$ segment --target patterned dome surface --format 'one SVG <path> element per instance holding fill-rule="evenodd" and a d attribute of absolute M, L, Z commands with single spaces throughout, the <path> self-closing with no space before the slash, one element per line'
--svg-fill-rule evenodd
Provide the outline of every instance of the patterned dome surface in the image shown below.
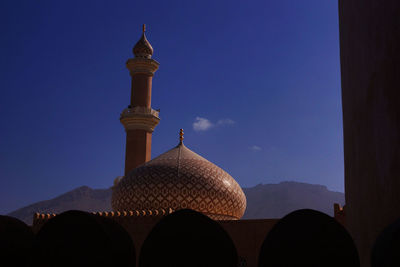
<path fill-rule="evenodd" d="M 114 184 L 112 196 L 112 208 L 117 211 L 164 209 L 171 209 L 176 210 L 185 208 L 189 208 L 203 213 L 214 219 L 225 220 L 239 219 L 243 216 L 246 206 L 246 198 L 239 184 L 226 172 L 214 164 L 195 153 L 189 149 L 181 142 L 178 146 L 135 169 L 130 173 Z"/>

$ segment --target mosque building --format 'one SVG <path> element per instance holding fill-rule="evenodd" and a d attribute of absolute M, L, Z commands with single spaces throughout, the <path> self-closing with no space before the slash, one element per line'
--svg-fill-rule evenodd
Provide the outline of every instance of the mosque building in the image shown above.
<path fill-rule="evenodd" d="M 128 60 L 126 64 L 131 76 L 131 97 L 129 106 L 122 111 L 120 118 L 126 132 L 125 176 L 115 179 L 112 189 L 112 212 L 97 212 L 98 215 L 111 218 L 123 226 L 130 234 L 138 252 L 148 234 L 161 218 L 180 209 L 190 209 L 201 213 L 218 222 L 230 236 L 235 246 L 242 266 L 257 266 L 258 252 L 265 237 L 279 219 L 240 220 L 246 210 L 246 197 L 240 186 L 230 174 L 185 146 L 183 129 L 181 129 L 177 146 L 153 159 L 151 157 L 152 133 L 160 121 L 159 111 L 151 108 L 152 84 L 152 78 L 159 66 L 158 62 L 152 58 L 153 49 L 145 34 L 145 25 L 140 39 L 133 48 L 134 57 Z M 56 215 L 34 214 L 33 230 L 37 232 L 46 221 Z M 344 212 L 336 206 L 337 212 Z"/>
<path fill-rule="evenodd" d="M 203 213 L 213 219 L 222 220 L 237 220 L 243 216 L 246 206 L 246 197 L 238 184 L 228 173 L 186 147 L 183 142 L 183 132 L 181 128 L 179 145 L 150 161 L 151 154 L 152 133 L 160 120 L 158 111 L 152 109 L 151 104 L 152 78 L 160 63 L 151 58 L 154 51 L 145 34 L 145 25 L 143 25 L 143 33 L 141 38 L 136 44 L 133 49 L 134 58 L 128 60 L 126 64 L 132 78 L 131 99 L 130 105 L 122 113 L 120 119 L 126 130 L 126 146 L 125 175 L 121 180 L 115 179 L 112 197 L 112 207 L 115 211 L 130 210 L 145 210 L 170 209 L 175 210 L 187 208 Z"/>

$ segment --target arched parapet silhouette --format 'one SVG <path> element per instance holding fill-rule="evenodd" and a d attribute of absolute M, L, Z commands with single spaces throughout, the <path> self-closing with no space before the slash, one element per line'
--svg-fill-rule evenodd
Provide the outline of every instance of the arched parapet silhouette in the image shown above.
<path fill-rule="evenodd" d="M 371 253 L 371 267 L 396 267 L 400 266 L 400 218 L 388 226 L 380 233 L 373 246 Z"/>
<path fill-rule="evenodd" d="M 31 262 L 34 235 L 30 227 L 23 222 L 15 218 L 7 216 L 0 215 L 0 258 L 2 263 L 0 265 L 7 264 L 7 266 L 30 266 Z"/>
<path fill-rule="evenodd" d="M 281 266 L 292 267 L 296 266 L 353 267 L 360 267 L 359 259 L 356 247 L 351 237 L 343 226 L 333 218 L 323 213 L 314 210 L 304 209 L 293 212 L 280 219 L 267 235 L 261 247 L 259 255 L 258 267 L 274 267 Z"/>
<path fill-rule="evenodd" d="M 140 210 L 118 211 L 113 211 L 91 212 L 95 215 L 112 219 L 123 225 L 127 226 L 145 221 L 148 222 L 156 222 L 160 219 L 166 215 L 170 214 L 174 211 L 171 209 L 154 209 L 152 210 Z M 46 222 L 50 219 L 59 215 L 52 213 L 53 214 L 47 213 L 35 213 L 33 217 L 33 229 L 36 234 Z"/>
<path fill-rule="evenodd" d="M 202 214 L 188 209 L 181 209 L 161 219 L 153 228 L 145 240 L 142 246 L 139 259 L 139 267 L 154 267 L 158 266 L 173 267 L 190 266 L 195 267 L 199 266 L 218 267 L 236 267 L 238 262 L 238 258 L 235 246 L 229 236 L 222 227 L 217 222 Z"/>
<path fill-rule="evenodd" d="M 109 266 L 118 267 L 127 266 L 134 267 L 136 262 L 135 248 L 129 235 L 121 225 L 111 219 L 80 211 L 67 211 L 51 218 L 47 220 L 36 235 L 35 244 L 35 266 L 47 267 L 54 266 L 86 266 L 101 267 Z"/>

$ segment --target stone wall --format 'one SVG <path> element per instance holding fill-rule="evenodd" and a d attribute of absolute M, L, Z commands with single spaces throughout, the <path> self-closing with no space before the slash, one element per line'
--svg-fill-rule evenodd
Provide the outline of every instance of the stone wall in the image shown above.
<path fill-rule="evenodd" d="M 236 247 L 238 255 L 243 266 L 244 262 L 246 267 L 257 267 L 258 256 L 262 243 L 269 232 L 278 220 L 279 219 L 259 219 L 257 220 L 240 220 L 218 221 L 220 223 L 230 236 Z M 172 210 L 168 211 L 161 210 L 159 211 L 137 211 L 129 213 L 111 212 L 98 212 L 97 215 L 111 218 L 116 221 L 125 228 L 130 235 L 136 248 L 137 260 L 139 259 L 140 249 L 147 236 L 158 221 L 164 216 L 173 212 Z M 36 234 L 47 220 L 57 215 L 55 214 L 36 214 L 34 218 L 33 229 Z"/>
<path fill-rule="evenodd" d="M 369 260 L 371 248 L 375 239 L 385 226 L 391 223 L 400 216 L 400 0 L 339 0 L 340 44 L 344 137 L 345 181 L 346 209 L 346 224 L 358 247 L 362 267 L 370 266 Z"/>

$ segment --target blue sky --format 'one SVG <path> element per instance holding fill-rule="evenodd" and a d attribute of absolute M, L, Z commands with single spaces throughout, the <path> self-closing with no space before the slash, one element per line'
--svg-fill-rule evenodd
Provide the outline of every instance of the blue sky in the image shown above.
<path fill-rule="evenodd" d="M 28 1 L 12 0 L 0 2 L 1 52 L 0 71 L 0 213 L 5 213 L 34 202 L 51 198 L 82 185 L 94 188 L 110 187 L 115 177 L 123 174 L 125 134 L 119 119 L 120 112 L 130 103 L 130 77 L 124 63 L 132 56 L 132 47 L 140 37 L 142 24 L 147 23 L 147 36 L 154 49 L 153 58 L 160 62 L 160 67 L 153 80 L 152 108 L 161 109 L 161 121 L 153 135 L 153 157 L 177 145 L 179 128 L 185 129 L 185 145 L 227 171 L 245 188 L 261 183 L 276 183 L 289 180 L 326 185 L 330 190 L 344 191 L 342 126 L 337 2 L 329 0 L 231 1 Z"/>

